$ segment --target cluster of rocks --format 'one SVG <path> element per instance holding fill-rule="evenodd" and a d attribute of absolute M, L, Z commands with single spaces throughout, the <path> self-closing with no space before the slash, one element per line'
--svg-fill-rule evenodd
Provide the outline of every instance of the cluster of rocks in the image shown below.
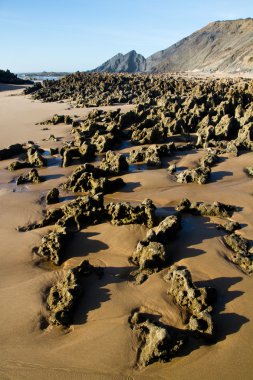
<path fill-rule="evenodd" d="M 193 133 L 197 133 L 197 147 L 214 147 L 221 152 L 231 152 L 237 155 L 238 149 L 252 149 L 253 132 L 252 128 L 253 108 L 252 82 L 245 80 L 225 79 L 183 78 L 166 74 L 155 75 L 145 74 L 76 73 L 65 77 L 55 82 L 45 82 L 42 88 L 34 94 L 34 98 L 46 101 L 52 101 L 64 99 L 70 99 L 74 101 L 80 106 L 90 106 L 111 105 L 117 103 L 138 103 L 136 110 L 123 118 L 118 115 L 114 115 L 118 118 L 120 128 L 129 128 L 132 143 L 136 144 L 155 143 L 163 143 L 170 136 L 180 134 L 188 138 Z M 106 138 L 99 132 L 94 124 L 86 122 L 83 131 L 87 135 L 94 129 L 93 143 L 105 145 L 105 140 L 112 140 L 114 133 L 111 134 L 110 127 L 115 128 L 109 124 Z"/>
<path fill-rule="evenodd" d="M 171 143 L 160 145 L 151 145 L 147 147 L 142 147 L 132 150 L 129 155 L 128 160 L 129 163 L 144 163 L 148 165 L 149 166 L 158 168 L 162 167 L 162 158 L 168 156 L 172 155 L 176 150 L 175 144 L 172 141 Z"/>
<path fill-rule="evenodd" d="M 138 243 L 136 249 L 128 260 L 138 266 L 138 270 L 131 273 L 135 278 L 136 284 L 140 284 L 144 282 L 152 273 L 157 272 L 163 268 L 166 264 L 168 260 L 166 250 L 166 246 L 169 242 L 175 238 L 177 232 L 181 226 L 180 219 L 179 215 L 173 215 L 167 217 L 160 222 L 156 227 L 150 229 L 147 233 L 146 238 Z"/>
<path fill-rule="evenodd" d="M 216 292 L 214 288 L 198 288 L 193 284 L 191 274 L 185 267 L 180 267 L 176 268 L 171 268 L 164 277 L 164 280 L 169 283 L 170 287 L 168 290 L 168 294 L 172 296 L 175 303 L 181 310 L 181 314 L 183 317 L 183 321 L 187 326 L 188 329 L 204 335 L 208 337 L 212 337 L 214 330 L 213 320 L 210 313 L 212 312 L 216 296 Z"/>

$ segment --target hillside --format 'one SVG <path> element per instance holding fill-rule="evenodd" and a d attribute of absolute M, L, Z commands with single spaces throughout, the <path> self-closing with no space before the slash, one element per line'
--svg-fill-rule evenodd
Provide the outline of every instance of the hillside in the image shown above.
<path fill-rule="evenodd" d="M 167 49 L 160 51 L 147 58 L 147 70 L 155 72 L 196 70 L 205 71 L 217 71 L 228 72 L 253 70 L 253 19 L 244 19 L 231 21 L 219 21 L 211 23 L 203 28 L 173 45 Z"/>
<path fill-rule="evenodd" d="M 253 18 L 228 21 L 217 21 L 211 23 L 166 49 L 153 54 L 146 59 L 141 55 L 133 51 L 130 52 L 125 55 L 119 54 L 110 59 L 93 71 L 120 72 L 165 72 L 195 71 L 214 72 L 218 71 L 226 73 L 253 71 Z"/>
<path fill-rule="evenodd" d="M 146 62 L 145 58 L 134 50 L 131 51 L 124 55 L 120 53 L 108 60 L 100 66 L 98 67 L 94 70 L 92 71 L 99 72 L 124 72 L 133 73 L 143 71 L 145 70 Z"/>

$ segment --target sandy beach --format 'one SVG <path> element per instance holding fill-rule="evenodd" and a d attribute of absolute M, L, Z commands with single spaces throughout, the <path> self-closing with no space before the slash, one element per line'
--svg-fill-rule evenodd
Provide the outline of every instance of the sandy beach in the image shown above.
<path fill-rule="evenodd" d="M 224 232 L 216 228 L 217 219 L 208 217 L 186 216 L 177 237 L 170 245 L 171 255 L 170 264 L 187 266 L 198 286 L 214 286 L 217 291 L 217 300 L 213 313 L 217 342 L 210 344 L 197 343 L 186 348 L 178 356 L 167 363 L 155 363 L 141 370 L 135 368 L 136 344 L 133 332 L 129 326 L 128 319 L 133 310 L 140 307 L 144 312 L 159 314 L 163 323 L 182 329 L 183 325 L 178 309 L 167 295 L 168 285 L 163 279 L 169 268 L 152 275 L 141 285 L 135 285 L 129 275 L 133 266 L 128 261 L 138 242 L 146 236 L 147 228 L 140 225 L 115 226 L 107 222 L 87 227 L 74 236 L 67 246 L 67 257 L 59 270 L 53 270 L 37 265 L 33 248 L 40 244 L 42 236 L 52 228 L 46 227 L 21 233 L 16 228 L 40 220 L 44 209 L 56 206 L 47 206 L 39 200 L 51 189 L 65 182 L 77 165 L 61 168 L 58 160 L 49 156 L 49 166 L 38 170 L 45 180 L 41 184 L 16 185 L 15 179 L 26 170 L 11 172 L 5 169 L 14 159 L 0 161 L 0 239 L 1 243 L 0 292 L 1 317 L 0 338 L 0 378 L 4 380 L 85 379 L 185 379 L 192 380 L 204 378 L 210 380 L 253 379 L 252 370 L 253 338 L 252 278 L 243 272 L 228 259 L 231 253 L 222 240 Z M 146 198 L 152 199 L 159 215 L 169 216 L 181 198 L 211 203 L 217 201 L 237 206 L 232 219 L 243 226 L 237 233 L 249 240 L 252 246 L 253 226 L 252 216 L 253 210 L 252 179 L 244 173 L 244 168 L 252 165 L 253 152 L 245 152 L 236 158 L 227 152 L 212 170 L 210 181 L 205 185 L 177 183 L 171 179 L 166 168 L 139 170 L 134 168 L 122 177 L 127 185 L 117 192 L 105 196 L 106 201 L 128 201 L 134 203 L 142 202 Z M 67 102 L 42 103 L 22 94 L 23 88 L 0 87 L 0 149 L 15 143 L 25 143 L 31 139 L 47 152 L 52 147 L 60 147 L 63 142 L 70 140 L 71 126 L 63 124 L 46 126 L 38 124 L 56 114 L 62 114 L 84 118 L 91 110 L 86 108 L 77 108 Z M 40 318 L 44 313 L 43 292 L 59 278 L 61 271 L 79 264 L 86 258 L 92 265 L 104 267 L 104 276 L 99 280 L 94 274 L 85 279 L 83 295 L 75 311 L 73 326 L 68 331 L 40 328 Z M 177 153 L 177 167 L 194 167 L 204 152 L 193 150 L 188 152 Z M 75 196 L 60 190 L 60 206 Z M 122 106 L 123 112 L 133 109 L 133 105 Z M 46 141 L 52 133 L 59 141 Z M 175 157 L 168 157 L 168 163 L 175 161 Z M 133 148 L 125 148 L 119 152 L 124 153 Z M 115 109 L 119 106 L 101 109 Z"/>

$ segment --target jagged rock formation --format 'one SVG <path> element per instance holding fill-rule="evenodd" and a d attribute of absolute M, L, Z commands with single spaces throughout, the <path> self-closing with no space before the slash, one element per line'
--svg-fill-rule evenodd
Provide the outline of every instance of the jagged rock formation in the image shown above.
<path fill-rule="evenodd" d="M 137 359 L 136 362 L 138 368 L 143 368 L 155 362 L 168 362 L 181 348 L 184 342 L 184 337 L 173 333 L 173 330 L 167 326 L 159 324 L 151 315 L 147 315 L 135 310 L 129 320 L 130 326 L 136 336 L 138 343 Z"/>
<path fill-rule="evenodd" d="M 145 199 L 141 204 L 134 207 L 130 205 L 131 204 L 126 202 L 116 203 L 111 202 L 106 205 L 106 210 L 112 224 L 117 225 L 138 224 L 142 224 L 150 228 L 156 224 L 156 220 L 155 211 L 156 207 L 150 199 Z"/>
<path fill-rule="evenodd" d="M 33 223 L 27 226 L 19 227 L 18 230 L 22 232 L 44 227 L 55 224 L 57 226 L 65 227 L 67 233 L 74 232 L 81 230 L 84 226 L 88 225 L 95 224 L 102 221 L 105 217 L 105 212 L 103 200 L 103 194 L 99 193 L 94 196 L 87 196 L 79 197 L 70 202 L 65 204 L 59 208 L 52 208 L 47 210 L 43 219 L 37 223 Z"/>
<path fill-rule="evenodd" d="M 57 283 L 50 288 L 49 293 L 47 297 L 46 302 L 49 311 L 48 324 L 53 325 L 67 327 L 73 322 L 73 315 L 76 304 L 82 292 L 81 285 L 81 281 L 83 277 L 89 275 L 95 271 L 95 268 L 85 259 L 80 265 L 69 270 L 59 279 Z"/>
<path fill-rule="evenodd" d="M 47 204 L 51 204 L 58 203 L 59 201 L 59 190 L 56 188 L 54 188 L 50 190 L 46 195 L 46 202 Z"/>
<path fill-rule="evenodd" d="M 41 244 L 38 249 L 38 255 L 48 261 L 50 261 L 56 265 L 60 265 L 62 262 L 62 254 L 65 243 L 67 239 L 67 235 L 65 227 L 58 230 L 60 231 L 51 232 L 43 236 Z"/>
<path fill-rule="evenodd" d="M 26 174 L 22 175 L 17 178 L 16 183 L 18 185 L 29 183 L 38 183 L 42 182 L 42 178 L 39 175 L 37 170 L 33 168 L 33 169 Z"/>
<path fill-rule="evenodd" d="M 213 321 L 210 313 L 212 312 L 212 305 L 214 302 L 216 293 L 213 288 L 198 288 L 193 284 L 191 274 L 185 267 L 179 267 L 175 269 L 171 268 L 164 278 L 170 285 L 168 292 L 173 298 L 174 302 L 181 308 L 184 317 L 184 321 L 187 325 L 189 329 L 198 332 L 207 336 L 212 336 L 214 331 Z"/>
<path fill-rule="evenodd" d="M 100 66 L 93 70 L 95 72 L 106 72 L 119 73 L 123 72 L 134 73 L 138 72 L 145 71 L 146 66 L 146 62 L 145 58 L 141 55 L 137 54 L 135 50 L 133 50 L 124 55 L 120 53 L 119 53 L 110 59 L 105 62 Z"/>
<path fill-rule="evenodd" d="M 186 198 L 181 200 L 179 204 L 177 205 L 176 210 L 183 213 L 190 213 L 194 215 L 211 216 L 215 216 L 223 218 L 227 218 L 231 216 L 236 209 L 236 207 L 231 205 L 226 205 L 220 202 L 215 201 L 211 204 L 210 204 L 203 202 L 196 202 L 198 203 L 191 202 L 187 199 Z"/>
<path fill-rule="evenodd" d="M 9 170 L 12 171 L 18 170 L 24 168 L 29 168 L 38 167 L 38 168 L 47 166 L 47 161 L 41 154 L 39 149 L 35 146 L 32 146 L 27 149 L 26 154 L 27 159 L 24 161 L 15 161 L 11 163 L 8 167 Z"/>
<path fill-rule="evenodd" d="M 151 274 L 157 272 L 163 268 L 166 264 L 167 258 L 166 252 L 165 245 L 175 238 L 176 234 L 180 227 L 180 217 L 176 215 L 172 215 L 174 216 L 169 216 L 164 219 L 155 227 L 151 229 L 147 232 L 146 238 L 138 243 L 136 249 L 128 260 L 138 266 L 138 269 L 132 272 L 132 274 L 135 278 L 136 284 L 140 284 L 144 282 Z"/>
<path fill-rule="evenodd" d="M 3 160 L 7 159 L 12 158 L 25 152 L 24 146 L 22 144 L 16 143 L 18 144 L 11 145 L 8 147 L 0 150 L 0 161 Z"/>
<path fill-rule="evenodd" d="M 231 257 L 230 258 L 232 262 L 239 266 L 242 270 L 248 274 L 252 275 L 253 271 L 253 256 L 249 251 L 249 244 L 248 240 L 239 235 L 235 233 L 233 233 L 229 235 L 225 235 L 223 238 L 227 246 L 231 249 L 233 253 Z"/>

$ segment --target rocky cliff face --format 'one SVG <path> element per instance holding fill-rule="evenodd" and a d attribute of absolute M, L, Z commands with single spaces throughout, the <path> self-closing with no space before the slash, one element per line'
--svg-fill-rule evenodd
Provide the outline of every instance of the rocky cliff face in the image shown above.
<path fill-rule="evenodd" d="M 198 71 L 213 72 L 218 71 L 227 73 L 232 72 L 242 72 L 253 71 L 253 18 L 228 21 L 219 21 L 211 23 L 166 49 L 158 52 L 145 59 L 142 55 L 138 54 L 133 50 L 125 55 L 118 54 L 94 70 L 99 72 L 103 71 L 110 72 L 158 72 Z"/>
<path fill-rule="evenodd" d="M 120 53 L 116 55 L 110 59 L 94 70 L 96 72 L 124 72 L 133 73 L 138 72 L 145 71 L 146 67 L 146 61 L 144 57 L 136 52 L 136 51 L 133 50 L 124 55 Z"/>

